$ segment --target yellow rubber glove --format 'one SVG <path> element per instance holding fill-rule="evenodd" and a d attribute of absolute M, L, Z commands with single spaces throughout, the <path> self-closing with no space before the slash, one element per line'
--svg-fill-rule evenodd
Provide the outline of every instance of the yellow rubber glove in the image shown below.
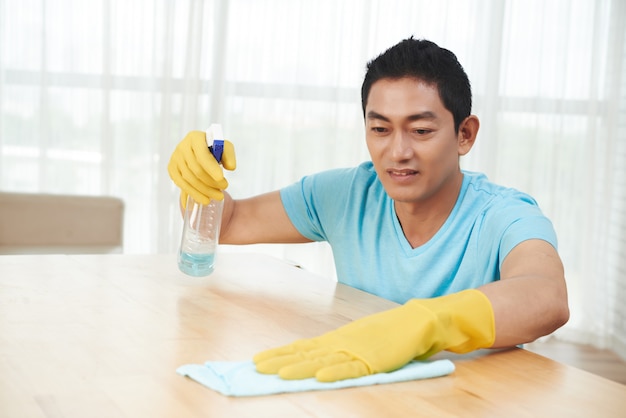
<path fill-rule="evenodd" d="M 211 199 L 220 200 L 224 198 L 223 191 L 227 188 L 228 183 L 224 176 L 222 168 L 208 149 L 206 142 L 206 134 L 201 131 L 193 131 L 188 133 L 178 145 L 172 154 L 168 166 L 168 173 L 174 182 L 181 190 L 181 206 L 186 207 L 187 195 L 191 195 L 196 202 L 207 205 Z M 233 171 L 236 167 L 236 160 L 234 146 L 230 141 L 225 140 L 221 163 L 224 168 Z"/>
<path fill-rule="evenodd" d="M 481 291 L 470 289 L 458 293 L 431 299 L 414 299 L 399 307 L 362 318 L 316 338 L 300 340 L 288 345 L 259 353 L 253 358 L 258 372 L 266 374 L 277 374 L 284 379 L 300 379 L 315 377 L 318 381 L 329 382 L 396 370 L 414 359 L 423 360 L 442 350 L 464 353 L 480 348 L 492 347 L 495 337 L 495 321 L 490 301 Z"/>

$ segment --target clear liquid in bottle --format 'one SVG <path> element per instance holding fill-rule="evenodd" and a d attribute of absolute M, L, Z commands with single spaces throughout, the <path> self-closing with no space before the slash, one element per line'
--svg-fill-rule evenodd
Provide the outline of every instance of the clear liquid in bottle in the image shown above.
<path fill-rule="evenodd" d="M 224 201 L 211 200 L 208 205 L 203 205 L 196 202 L 189 196 L 185 212 L 183 231 L 178 258 L 179 269 L 186 274 L 197 277 L 206 276 L 212 273 L 215 267 L 215 257 L 219 236 L 219 232 L 221 224 L 221 218 Z"/>

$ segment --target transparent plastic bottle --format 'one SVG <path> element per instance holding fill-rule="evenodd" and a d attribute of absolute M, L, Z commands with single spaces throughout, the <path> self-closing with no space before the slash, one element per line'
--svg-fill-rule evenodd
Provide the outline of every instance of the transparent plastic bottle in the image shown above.
<path fill-rule="evenodd" d="M 199 204 L 189 196 L 185 212 L 183 230 L 178 259 L 179 270 L 187 274 L 193 276 L 205 276 L 210 274 L 214 271 L 215 265 L 215 255 L 218 243 L 221 221 L 223 205 L 224 201 L 211 200 L 208 205 Z"/>
<path fill-rule="evenodd" d="M 212 200 L 206 205 L 202 205 L 189 196 L 186 205 L 182 237 L 178 257 L 178 264 L 181 271 L 192 276 L 205 276 L 211 274 L 215 267 L 215 256 L 218 243 L 224 201 Z M 221 125 L 213 123 L 206 133 L 207 148 L 220 164 L 223 150 L 223 137 Z"/>

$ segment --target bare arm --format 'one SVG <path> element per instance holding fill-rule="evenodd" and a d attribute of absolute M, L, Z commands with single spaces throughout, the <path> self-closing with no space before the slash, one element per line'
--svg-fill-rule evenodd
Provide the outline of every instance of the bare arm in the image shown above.
<path fill-rule="evenodd" d="M 562 263 L 555 249 L 548 243 L 542 240 L 528 240 L 517 245 L 507 256 L 502 265 L 500 281 L 490 283 L 479 288 L 489 299 L 493 308 L 495 320 L 496 337 L 493 348 L 508 347 L 533 341 L 552 332 L 567 322 L 569 315 L 566 286 Z"/>
<path fill-rule="evenodd" d="M 311 241 L 299 233 L 290 220 L 284 208 L 278 191 L 275 191 L 246 199 L 234 200 L 226 191 L 220 236 L 220 242 L 226 244 L 282 243 L 305 243 Z"/>

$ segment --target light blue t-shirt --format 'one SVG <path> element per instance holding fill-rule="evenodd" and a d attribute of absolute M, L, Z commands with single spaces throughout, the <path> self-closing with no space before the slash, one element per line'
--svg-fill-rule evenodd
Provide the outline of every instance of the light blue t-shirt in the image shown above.
<path fill-rule="evenodd" d="M 449 217 L 437 233 L 426 243 L 413 249 L 404 235 L 395 212 L 393 201 L 386 193 L 370 161 L 353 168 L 331 170 L 305 177 L 298 182 L 284 188 L 280 192 L 283 204 L 292 223 L 303 236 L 315 241 L 327 241 L 332 248 L 339 282 L 402 304 L 412 298 L 430 298 L 477 287 L 499 279 L 501 264 L 508 253 L 518 244 L 529 239 L 544 239 L 556 248 L 557 240 L 552 224 L 542 213 L 533 198 L 516 190 L 493 184 L 482 174 L 463 171 L 464 178 L 458 199 Z"/>

